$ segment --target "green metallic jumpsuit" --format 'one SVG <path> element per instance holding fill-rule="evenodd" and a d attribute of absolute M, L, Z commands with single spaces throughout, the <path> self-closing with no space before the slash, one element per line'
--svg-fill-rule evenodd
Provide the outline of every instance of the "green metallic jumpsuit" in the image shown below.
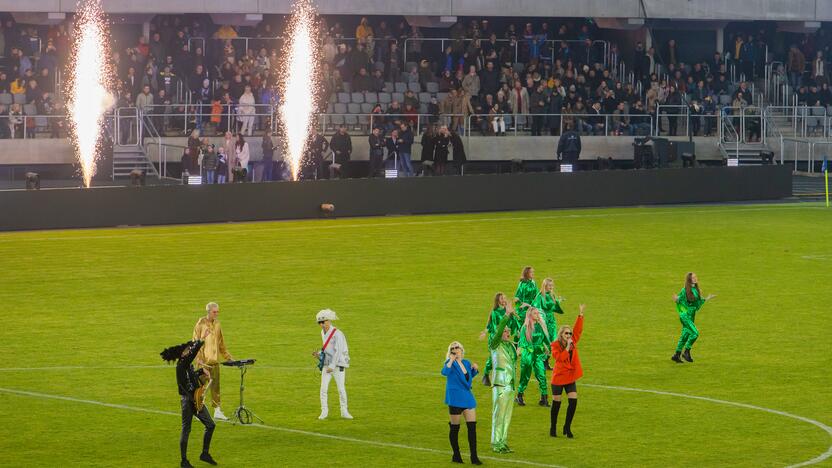
<path fill-rule="evenodd" d="M 520 322 L 524 322 L 526 312 L 529 307 L 520 307 L 524 303 L 531 305 L 538 293 L 538 289 L 536 283 L 531 279 L 522 279 L 518 285 L 515 296 L 519 301 L 515 305 L 515 310 L 517 310 Z"/>
<path fill-rule="evenodd" d="M 486 326 L 486 331 L 490 350 L 490 344 L 493 337 L 495 336 L 496 330 L 506 314 L 506 309 L 503 307 L 492 310 Z M 507 326 L 510 328 L 513 339 L 516 341 L 516 336 L 522 324 L 517 316 L 515 314 L 509 321 Z M 484 372 L 490 374 L 492 367 L 492 360 L 490 351 L 489 352 L 489 356 L 487 360 Z"/>
<path fill-rule="evenodd" d="M 533 372 L 538 382 L 541 396 L 548 396 L 548 388 L 545 371 L 545 362 L 549 354 L 549 349 L 551 342 L 549 336 L 547 336 L 540 324 L 535 323 L 531 342 L 526 338 L 526 328 L 524 324 L 520 331 L 519 347 L 522 351 L 520 363 L 520 378 L 518 388 L 518 393 L 524 393 Z"/>
<path fill-rule="evenodd" d="M 542 313 L 550 335 L 557 333 L 557 323 L 555 313 L 560 314 L 564 313 L 559 299 L 555 298 L 551 292 L 540 292 L 531 304 Z"/>
<path fill-rule="evenodd" d="M 493 404 L 492 420 L 491 443 L 493 451 L 499 453 L 508 453 L 512 452 L 507 443 L 508 432 L 514 405 L 516 369 L 516 348 L 511 339 L 505 342 L 502 338 L 505 327 L 516 321 L 516 317 L 503 316 L 489 340 L 490 358 L 495 365 L 491 375 Z"/>
<path fill-rule="evenodd" d="M 699 336 L 698 330 L 694 323 L 696 312 L 705 304 L 705 299 L 701 298 L 698 288 L 692 288 L 692 292 L 694 299 L 691 303 L 687 299 L 684 287 L 677 297 L 676 306 L 682 326 L 681 335 L 677 344 L 676 351 L 680 352 L 684 349 L 691 349 L 691 348 Z"/>

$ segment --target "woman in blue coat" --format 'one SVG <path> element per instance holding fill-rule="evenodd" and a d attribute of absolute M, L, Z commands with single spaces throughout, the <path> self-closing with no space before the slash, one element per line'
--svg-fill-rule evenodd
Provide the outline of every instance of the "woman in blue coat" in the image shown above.
<path fill-rule="evenodd" d="M 449 406 L 450 422 L 450 429 L 449 438 L 453 453 L 452 461 L 456 463 L 463 463 L 459 447 L 458 439 L 461 415 L 465 417 L 468 433 L 468 439 L 471 456 L 471 463 L 477 465 L 483 464 L 478 458 L 476 448 L 476 401 L 471 390 L 474 379 L 478 372 L 478 365 L 464 358 L 464 349 L 459 342 L 455 341 L 449 345 L 446 359 L 441 371 L 442 375 L 446 377 L 445 403 Z"/>

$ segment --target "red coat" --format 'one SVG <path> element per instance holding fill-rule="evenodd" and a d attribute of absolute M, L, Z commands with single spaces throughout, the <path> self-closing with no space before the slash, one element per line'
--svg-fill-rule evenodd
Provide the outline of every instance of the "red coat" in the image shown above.
<path fill-rule="evenodd" d="M 572 355 L 562 347 L 558 340 L 553 341 L 551 345 L 552 356 L 555 361 L 551 382 L 554 385 L 565 385 L 574 382 L 583 375 L 577 346 L 582 332 L 583 324 L 583 315 L 578 317 L 572 329 L 573 336 Z"/>

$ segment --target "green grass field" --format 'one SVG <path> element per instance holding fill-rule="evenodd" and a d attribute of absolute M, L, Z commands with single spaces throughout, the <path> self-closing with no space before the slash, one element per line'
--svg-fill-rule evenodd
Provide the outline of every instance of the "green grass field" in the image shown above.
<path fill-rule="evenodd" d="M 487 347 L 479 338 L 495 291 L 513 294 L 522 266 L 535 265 L 537 282 L 551 275 L 568 311 L 558 323 L 573 323 L 579 302 L 588 304 L 581 354 L 584 369 L 573 440 L 548 438 L 548 410 L 533 404 L 515 410 L 509 441 L 516 453 L 500 456 L 489 451 L 491 392 L 477 382 L 480 452 L 488 466 L 785 466 L 811 461 L 831 467 L 832 411 L 832 325 L 827 288 L 832 271 L 832 211 L 813 204 L 668 207 L 404 217 L 0 234 L 0 297 L 4 356 L 0 371 L 0 466 L 178 466 L 179 406 L 173 366 L 164 365 L 157 354 L 165 346 L 186 341 L 208 301 L 218 301 L 227 343 L 234 357 L 259 359 L 247 376 L 246 402 L 269 427 L 217 426 L 212 451 L 221 466 L 446 466 L 450 460 L 443 378 L 439 374 L 447 343 L 457 338 L 467 347 L 467 357 L 483 366 Z M 339 420 L 335 384 L 330 389 L 331 420 L 317 421 L 319 376 L 310 352 L 321 345 L 314 314 L 326 306 L 339 312 L 353 362 L 346 379 L 354 421 Z M 719 295 L 696 316 L 701 335 L 693 353 L 696 363 L 679 365 L 669 361 L 681 328 L 671 300 L 689 269 L 698 273 L 703 291 Z M 230 414 L 238 400 L 238 373 L 223 368 L 223 407 Z M 198 466 L 202 427 L 194 420 L 189 457 Z M 763 408 L 733 405 L 686 396 L 705 397 Z M 535 403 L 539 395 L 533 382 L 526 398 Z M 464 427 L 460 444 L 467 451 Z M 679 394 L 647 393 L 624 388 Z"/>

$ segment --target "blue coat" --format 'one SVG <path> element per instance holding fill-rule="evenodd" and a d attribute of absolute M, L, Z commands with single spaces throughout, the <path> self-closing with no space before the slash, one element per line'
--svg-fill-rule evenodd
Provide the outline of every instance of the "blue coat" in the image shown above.
<path fill-rule="evenodd" d="M 462 372 L 457 363 L 448 368 L 447 366 L 448 360 L 443 363 L 441 374 L 447 378 L 445 397 L 445 405 L 471 409 L 476 408 L 476 402 L 473 394 L 471 390 L 474 379 L 478 372 L 472 369 L 470 361 L 463 358 L 462 363 L 467 372 L 467 375 Z"/>

